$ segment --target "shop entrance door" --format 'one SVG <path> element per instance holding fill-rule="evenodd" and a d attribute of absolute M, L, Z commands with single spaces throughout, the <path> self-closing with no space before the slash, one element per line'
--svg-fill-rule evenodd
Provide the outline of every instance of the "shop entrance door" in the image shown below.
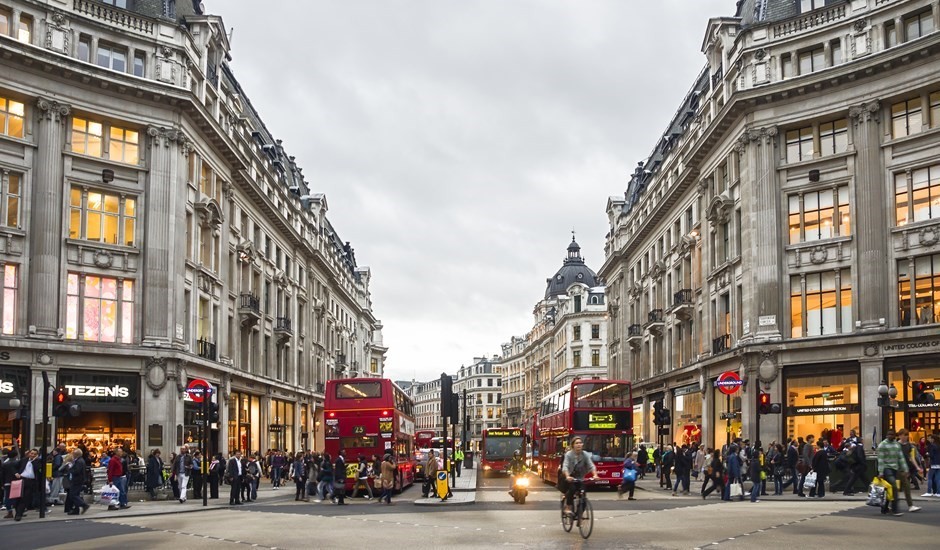
<path fill-rule="evenodd" d="M 239 446 L 246 455 L 251 453 L 253 449 L 250 449 L 251 433 L 251 424 L 241 424 L 239 427 Z"/>

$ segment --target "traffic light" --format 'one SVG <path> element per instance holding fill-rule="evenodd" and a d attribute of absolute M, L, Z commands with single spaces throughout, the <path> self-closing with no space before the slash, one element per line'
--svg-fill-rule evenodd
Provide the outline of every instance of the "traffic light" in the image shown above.
<path fill-rule="evenodd" d="M 758 407 L 758 414 L 770 414 L 771 410 L 771 398 L 769 393 L 760 392 L 759 396 Z"/>
<path fill-rule="evenodd" d="M 661 401 L 655 401 L 653 405 L 653 409 L 654 425 L 663 425 L 662 417 L 663 419 L 663 406 Z"/>
<path fill-rule="evenodd" d="M 671 425 L 671 410 L 664 408 L 661 412 L 661 426 L 667 426 Z"/>
<path fill-rule="evenodd" d="M 219 407 L 217 403 L 209 402 L 209 423 L 220 423 L 219 411 Z"/>
<path fill-rule="evenodd" d="M 60 387 L 55 390 L 53 405 L 53 417 L 78 417 L 81 413 L 81 408 L 79 404 L 72 402 L 68 394 L 64 388 Z"/>
<path fill-rule="evenodd" d="M 928 385 L 922 381 L 912 381 L 912 388 L 913 392 L 912 398 L 912 402 L 916 404 L 929 404 L 935 402 L 935 397 L 933 392 L 928 391 Z"/>
<path fill-rule="evenodd" d="M 453 380 L 451 376 L 442 372 L 440 380 L 441 381 L 440 410 L 443 418 L 450 418 L 453 422 L 457 422 L 457 416 L 451 416 L 452 410 L 453 389 Z"/>

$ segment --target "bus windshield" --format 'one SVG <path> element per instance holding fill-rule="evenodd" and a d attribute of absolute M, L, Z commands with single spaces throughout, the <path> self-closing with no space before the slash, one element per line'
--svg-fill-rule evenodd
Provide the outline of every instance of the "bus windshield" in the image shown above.
<path fill-rule="evenodd" d="M 595 383 L 597 384 L 586 383 L 574 385 L 575 395 L 575 402 L 574 406 L 577 408 L 593 408 L 632 407 L 630 388 L 629 384 L 617 383 Z"/>
<path fill-rule="evenodd" d="M 484 451 L 487 459 L 512 458 L 513 452 L 522 448 L 523 440 L 523 436 L 512 436 L 508 437 L 487 437 Z"/>
<path fill-rule="evenodd" d="M 582 436 L 584 443 L 584 451 L 590 453 L 593 461 L 619 461 L 621 462 L 625 460 L 629 442 L 625 436 L 620 435 L 594 434 Z"/>
<path fill-rule="evenodd" d="M 338 399 L 352 399 L 375 398 L 382 397 L 382 392 L 381 383 L 377 381 L 370 381 L 368 382 L 343 382 L 336 385 L 335 397 Z"/>

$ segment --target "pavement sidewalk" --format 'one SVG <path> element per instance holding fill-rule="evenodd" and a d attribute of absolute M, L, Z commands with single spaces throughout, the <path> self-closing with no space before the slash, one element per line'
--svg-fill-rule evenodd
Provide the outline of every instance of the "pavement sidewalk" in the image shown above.
<path fill-rule="evenodd" d="M 439 498 L 419 498 L 414 501 L 415 506 L 454 506 L 474 504 L 476 500 L 477 478 L 477 470 L 474 468 L 462 468 L 461 476 L 454 478 L 454 485 L 451 490 L 452 496 L 442 502 Z"/>

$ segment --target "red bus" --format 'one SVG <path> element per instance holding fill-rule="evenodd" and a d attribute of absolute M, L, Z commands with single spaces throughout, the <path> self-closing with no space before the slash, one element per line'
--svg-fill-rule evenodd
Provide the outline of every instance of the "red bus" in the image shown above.
<path fill-rule="evenodd" d="M 525 438 L 525 431 L 521 428 L 488 428 L 483 430 L 482 437 L 480 467 L 485 476 L 488 472 L 502 473 L 506 470 L 513 456 L 514 451 L 520 451 L 520 455 L 524 460 Z"/>
<path fill-rule="evenodd" d="M 347 465 L 351 466 L 357 463 L 360 454 L 368 459 L 374 454 L 380 458 L 391 451 L 398 465 L 398 476 L 395 483 L 395 489 L 400 490 L 414 483 L 415 460 L 413 451 L 414 429 L 413 402 L 401 389 L 390 380 L 379 378 L 353 378 L 327 381 L 324 416 L 325 420 L 324 443 L 325 450 L 334 461 L 340 449 L 345 449 Z M 355 482 L 347 478 L 347 490 L 351 490 Z"/>
<path fill-rule="evenodd" d="M 414 445 L 415 449 L 426 449 L 431 447 L 432 439 L 436 437 L 437 433 L 435 430 L 420 430 L 415 432 L 414 441 Z"/>
<path fill-rule="evenodd" d="M 584 441 L 584 451 L 590 452 L 597 469 L 597 476 L 593 484 L 619 486 L 622 462 L 633 448 L 633 413 L 631 384 L 625 380 L 577 380 L 542 399 L 538 421 L 539 472 L 542 480 L 556 483 L 570 438 L 576 435 L 581 436 Z"/>

